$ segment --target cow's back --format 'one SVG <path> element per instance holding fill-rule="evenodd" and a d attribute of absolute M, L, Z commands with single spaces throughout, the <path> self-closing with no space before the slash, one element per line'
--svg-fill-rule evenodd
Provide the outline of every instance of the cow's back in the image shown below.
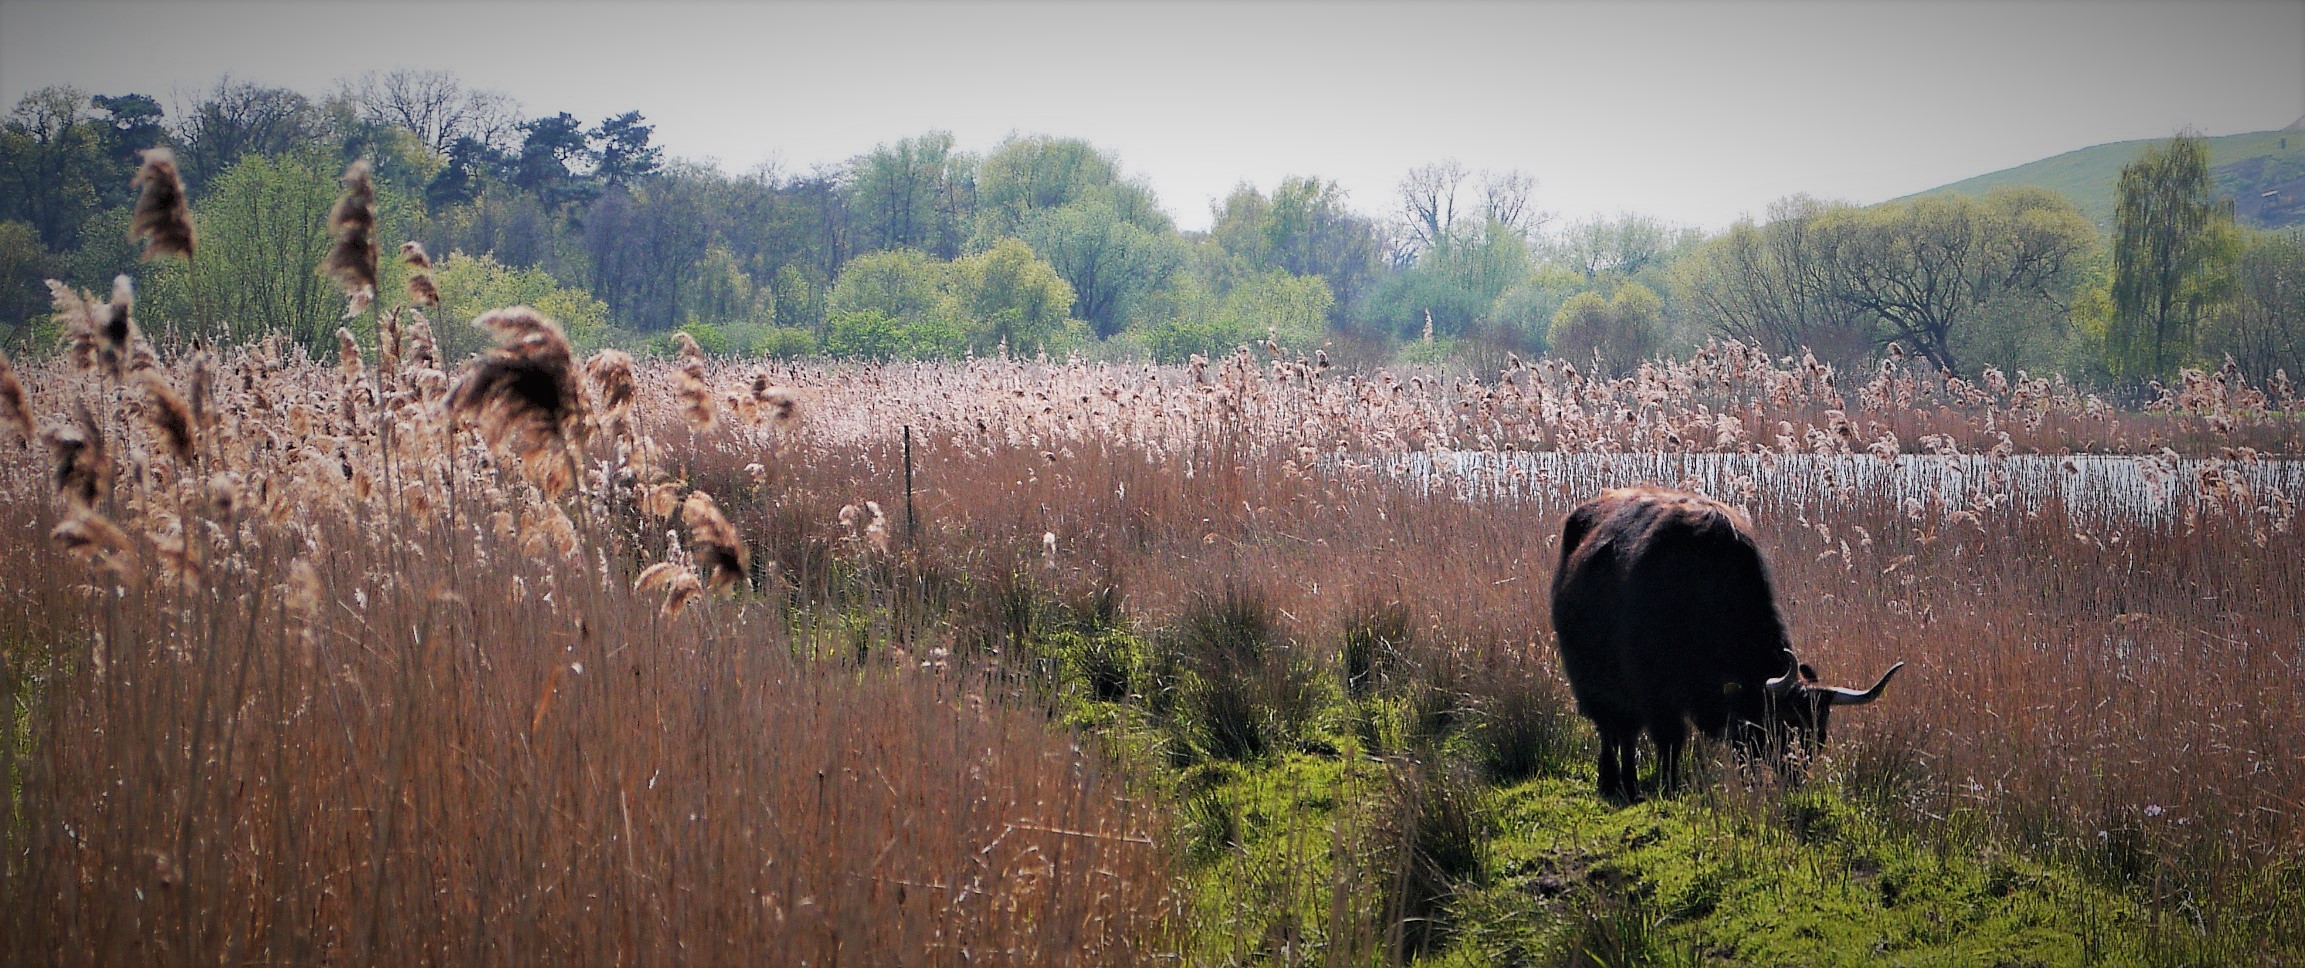
<path fill-rule="evenodd" d="M 1784 670 L 1786 640 L 1762 557 L 1734 511 L 1714 501 L 1692 495 L 1643 488 L 1610 491 L 1575 509 L 1564 528 L 1562 561 L 1555 578 L 1553 612 L 1564 668 L 1582 712 L 1596 720 L 1652 722 L 1686 717 L 1708 731 L 1718 730 L 1738 692 Z"/>

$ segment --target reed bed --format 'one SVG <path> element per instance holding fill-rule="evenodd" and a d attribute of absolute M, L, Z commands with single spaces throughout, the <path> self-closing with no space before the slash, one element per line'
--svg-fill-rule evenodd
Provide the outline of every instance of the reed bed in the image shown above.
<path fill-rule="evenodd" d="M 576 420 L 513 428 L 495 449 L 450 405 L 460 397 L 437 371 L 318 366 L 269 346 L 212 359 L 199 353 L 124 381 L 57 363 L 26 376 L 34 412 L 83 414 L 46 425 L 43 446 L 11 440 L 0 512 L 10 551 L 0 569 L 0 701 L 8 710 L 0 872 L 8 963 L 1116 963 L 1153 958 L 1174 905 L 1158 812 L 1104 763 L 980 676 L 930 674 L 910 665 L 821 663 L 799 654 L 782 611 L 755 595 L 706 590 L 678 609 L 635 581 L 650 562 L 717 577 L 703 493 L 681 487 L 690 509 L 677 525 L 623 500 L 569 485 L 565 460 L 536 431 L 582 437 Z M 645 439 L 601 434 L 595 453 L 648 446 Z M 173 420 L 152 387 L 187 389 Z"/>
<path fill-rule="evenodd" d="M 1753 514 L 1804 658 L 1839 680 L 1909 662 L 1893 696 L 1843 724 L 1833 749 L 1880 805 L 1951 844 L 2008 846 L 2063 857 L 2145 898 L 2179 933 L 2300 943 L 2278 913 L 2304 897 L 2305 567 L 2293 553 L 2299 402 L 2286 382 L 2253 389 L 2229 371 L 2192 373 L 2143 411 L 2121 411 L 2051 379 L 1927 377 L 1894 359 L 1858 386 L 1822 367 L 1725 345 L 1607 382 L 1545 360 L 1482 376 L 1340 370 L 1315 359 L 1247 353 L 1175 368 L 1003 359 L 944 365 L 771 364 L 561 359 L 522 317 L 490 315 L 500 348 L 464 368 L 438 363 L 415 315 L 367 361 L 355 345 L 332 367 L 270 345 L 216 354 L 90 353 L 130 362 L 112 371 L 55 360 L 23 374 L 45 444 L 6 447 L 0 511 L 16 552 L 0 565 L 11 731 L 3 887 L 18 960 L 697 960 L 1134 962 L 1171 950 L 1180 905 L 1159 802 L 1010 691 L 1018 596 L 1113 601 L 1140 628 L 1163 628 L 1219 588 L 1254 589 L 1293 646 L 1332 665 L 1372 607 L 1401 614 L 1412 660 L 1463 706 L 1495 715 L 1536 702 L 1565 717 L 1545 609 L 1561 516 L 1599 486 L 1645 479 L 1709 489 Z M 2022 463 L 2074 455 L 2126 463 L 2159 497 L 2135 509 Z M 1959 460 L 1960 487 L 1850 471 Z M 1580 459 L 1577 473 L 1529 472 L 1528 453 Z"/>

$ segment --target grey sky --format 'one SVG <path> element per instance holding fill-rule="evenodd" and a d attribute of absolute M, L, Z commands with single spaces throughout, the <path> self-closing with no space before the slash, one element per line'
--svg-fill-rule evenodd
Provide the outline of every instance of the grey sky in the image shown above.
<path fill-rule="evenodd" d="M 2281 127 L 2305 114 L 2305 3 L 1963 3 L 1959 2 L 1623 3 L 880 3 L 206 2 L 142 3 L 0 0 L 0 100 L 58 82 L 100 93 L 192 94 L 222 74 L 324 94 L 338 77 L 398 66 L 451 68 L 472 85 L 511 93 L 531 113 L 571 112 L 589 122 L 629 109 L 644 112 L 670 153 L 741 171 L 772 159 L 788 171 L 838 161 L 883 142 L 941 127 L 980 153 L 1012 131 L 1087 137 L 1148 178 L 1183 228 L 1206 226 L 1210 201 L 1244 178 L 1268 189 L 1285 174 L 1337 179 L 1363 211 L 1390 211 L 1394 186 L 1409 167 L 1454 155 L 1470 169 L 1519 168 L 1536 175 L 1541 206 L 1568 218 L 1633 210 L 1714 229 L 1796 191 L 1869 203 L 2096 143 L 2166 135 L 2185 125 L 2216 135 Z"/>

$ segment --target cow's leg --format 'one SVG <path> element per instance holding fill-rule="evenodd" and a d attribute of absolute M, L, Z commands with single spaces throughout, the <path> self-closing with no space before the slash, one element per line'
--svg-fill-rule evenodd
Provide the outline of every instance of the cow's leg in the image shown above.
<path fill-rule="evenodd" d="M 1598 761 L 1599 791 L 1603 796 L 1629 801 L 1637 797 L 1637 784 L 1634 769 L 1634 749 L 1638 735 L 1637 730 L 1622 723 L 1597 724 L 1601 742 Z"/>
<path fill-rule="evenodd" d="M 1652 720 L 1648 725 L 1648 733 L 1658 750 L 1658 785 L 1660 790 L 1667 793 L 1675 792 L 1680 786 L 1680 761 L 1682 751 L 1687 739 L 1687 726 L 1682 720 L 1675 718 L 1670 720 Z"/>

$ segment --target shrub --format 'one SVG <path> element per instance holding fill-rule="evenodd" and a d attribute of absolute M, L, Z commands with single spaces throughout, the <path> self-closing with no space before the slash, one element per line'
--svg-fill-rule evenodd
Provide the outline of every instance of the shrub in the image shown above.
<path fill-rule="evenodd" d="M 1376 830 L 1377 848 L 1393 870 L 1386 879 L 1384 911 L 1388 941 L 1395 958 L 1405 961 L 1438 948 L 1454 927 L 1450 904 L 1461 890 L 1478 885 L 1487 878 L 1489 824 L 1481 805 L 1481 784 L 1469 769 L 1445 756 L 1399 763 L 1391 773 L 1380 801 Z"/>
<path fill-rule="evenodd" d="M 1188 745 L 1205 757 L 1239 760 L 1254 758 L 1301 734 L 1322 704 L 1316 671 L 1281 639 L 1273 607 L 1259 591 L 1232 584 L 1222 591 L 1196 599 L 1165 638 L 1175 697 L 1175 724 Z"/>

